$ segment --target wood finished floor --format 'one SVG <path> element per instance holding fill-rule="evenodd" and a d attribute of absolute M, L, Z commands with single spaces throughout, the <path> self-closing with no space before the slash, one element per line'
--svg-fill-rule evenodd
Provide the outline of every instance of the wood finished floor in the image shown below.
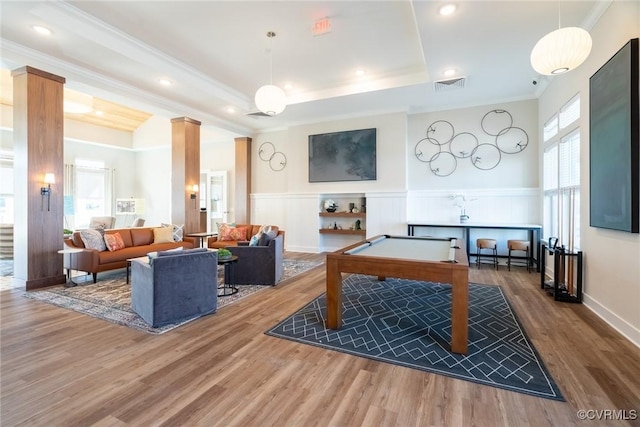
<path fill-rule="evenodd" d="M 264 335 L 265 331 L 324 291 L 324 267 L 318 268 L 163 335 L 151 335 L 23 297 L 19 289 L 0 292 L 1 323 L 0 426 L 434 426 L 505 426 L 640 425 L 640 420 L 614 421 L 580 421 L 577 410 L 627 410 L 626 414 L 640 413 L 640 350 L 581 305 L 557 303 L 539 290 L 539 276 L 520 268 L 508 272 L 503 266 L 498 273 L 486 266 L 470 269 L 470 281 L 501 285 L 524 328 L 566 398 L 566 402 L 556 402 L 347 355 Z M 288 258 L 317 259 L 325 255 L 286 253 Z"/>

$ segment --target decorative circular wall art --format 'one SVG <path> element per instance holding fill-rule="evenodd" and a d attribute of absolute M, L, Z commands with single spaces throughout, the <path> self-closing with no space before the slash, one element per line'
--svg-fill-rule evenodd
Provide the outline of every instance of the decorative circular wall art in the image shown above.
<path fill-rule="evenodd" d="M 473 165 L 477 168 L 481 170 L 490 170 L 496 167 L 499 163 L 501 159 L 501 152 L 496 145 L 485 143 L 477 146 L 473 151 L 471 155 L 471 161 Z"/>
<path fill-rule="evenodd" d="M 453 137 L 451 141 L 450 148 L 452 154 L 458 158 L 466 158 L 470 157 L 472 152 L 477 148 L 479 144 L 476 136 L 468 132 L 461 132 Z"/>
<path fill-rule="evenodd" d="M 273 143 L 267 141 L 261 144 L 258 151 L 259 157 L 262 161 L 268 162 L 271 169 L 277 172 L 282 171 L 286 167 L 287 161 L 285 154 L 281 152 L 277 151 Z"/>
<path fill-rule="evenodd" d="M 457 166 L 457 160 L 455 156 L 450 152 L 446 151 L 442 151 L 431 158 L 430 164 L 430 168 L 433 173 L 438 176 L 442 177 L 451 175 L 455 170 Z"/>
<path fill-rule="evenodd" d="M 435 121 L 427 128 L 426 137 L 419 140 L 414 147 L 414 154 L 420 162 L 428 163 L 431 171 L 434 175 L 443 177 L 451 175 L 457 169 L 458 159 L 469 158 L 473 166 L 481 170 L 491 170 L 498 166 L 502 158 L 502 154 L 516 154 L 523 151 L 527 146 L 529 141 L 528 134 L 521 128 L 513 126 L 513 118 L 507 110 L 495 109 L 486 113 L 481 120 L 481 127 L 484 133 L 495 138 L 493 143 L 479 143 L 478 137 L 469 132 L 461 132 L 456 134 L 454 127 L 450 122 L 442 120 Z"/>

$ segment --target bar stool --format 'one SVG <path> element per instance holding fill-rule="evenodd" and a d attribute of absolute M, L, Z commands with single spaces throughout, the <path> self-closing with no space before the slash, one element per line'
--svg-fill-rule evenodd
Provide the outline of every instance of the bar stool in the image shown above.
<path fill-rule="evenodd" d="M 531 270 L 531 266 L 530 245 L 529 241 L 525 240 L 507 240 L 508 252 L 508 262 L 507 262 L 509 272 L 512 262 L 514 266 L 526 266 L 529 273 Z M 511 260 L 511 251 L 522 251 L 526 253 L 526 263 Z"/>
<path fill-rule="evenodd" d="M 482 263 L 488 264 L 492 264 L 496 270 L 498 269 L 497 248 L 497 243 L 495 239 L 484 238 L 480 238 L 476 240 L 477 252 L 476 262 L 478 269 Z M 483 255 L 482 252 L 483 249 L 491 250 L 491 253 L 488 255 Z M 482 261 L 483 256 L 490 259 L 490 261 Z"/>

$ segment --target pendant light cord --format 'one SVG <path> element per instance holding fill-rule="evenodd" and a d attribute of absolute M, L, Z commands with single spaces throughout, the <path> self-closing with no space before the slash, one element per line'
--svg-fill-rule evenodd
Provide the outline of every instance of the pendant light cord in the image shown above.
<path fill-rule="evenodd" d="M 561 25 L 561 5 L 560 0 L 558 2 L 558 29 L 562 28 Z"/>
<path fill-rule="evenodd" d="M 270 65 L 270 84 L 273 85 L 273 64 L 272 47 L 272 43 L 273 43 L 272 39 L 276 36 L 275 32 L 271 31 L 267 32 L 267 36 L 269 39 L 269 45 Z"/>

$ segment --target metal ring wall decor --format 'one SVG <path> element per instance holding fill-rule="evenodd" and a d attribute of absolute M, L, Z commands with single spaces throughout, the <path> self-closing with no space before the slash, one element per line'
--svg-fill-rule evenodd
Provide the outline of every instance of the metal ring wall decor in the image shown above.
<path fill-rule="evenodd" d="M 455 170 L 457 166 L 457 159 L 451 152 L 445 151 L 436 154 L 431 158 L 430 165 L 430 169 L 435 175 L 443 177 L 451 175 Z"/>
<path fill-rule="evenodd" d="M 495 144 L 484 143 L 477 146 L 473 151 L 471 155 L 471 161 L 473 165 L 477 168 L 481 170 L 490 170 L 496 167 L 499 163 L 501 159 L 501 152 Z"/>
<path fill-rule="evenodd" d="M 513 118 L 507 110 L 495 109 L 486 113 L 481 120 L 481 127 L 484 133 L 495 138 L 495 143 L 480 143 L 477 137 L 469 132 L 461 132 L 456 134 L 454 127 L 450 122 L 442 120 L 435 121 L 427 128 L 426 137 L 419 140 L 414 147 L 414 154 L 420 162 L 429 163 L 429 168 L 434 175 L 443 177 L 451 175 L 457 169 L 458 159 L 469 158 L 473 166 L 481 170 L 491 170 L 498 166 L 502 158 L 502 154 L 516 154 L 523 151 L 527 147 L 529 140 L 528 134 L 521 128 L 513 126 Z"/>
<path fill-rule="evenodd" d="M 260 145 L 259 150 L 259 156 L 261 160 L 265 161 L 269 161 L 275 152 L 275 146 L 270 142 L 265 142 Z"/>
<path fill-rule="evenodd" d="M 478 140 L 476 136 L 468 132 L 461 132 L 453 137 L 452 141 L 451 139 L 450 149 L 453 155 L 459 158 L 467 158 L 471 156 L 471 154 L 476 148 L 479 144 Z"/>
<path fill-rule="evenodd" d="M 511 127 L 502 130 L 496 137 L 496 145 L 500 150 L 502 152 L 506 154 L 515 154 L 524 150 L 527 146 L 529 141 L 528 134 L 522 129 L 518 127 Z"/>
<path fill-rule="evenodd" d="M 267 141 L 261 144 L 258 151 L 259 157 L 262 160 L 269 163 L 270 168 L 274 171 L 278 172 L 283 170 L 286 167 L 287 161 L 285 154 L 276 150 L 275 146 L 270 142 Z"/>
<path fill-rule="evenodd" d="M 499 135 L 502 130 L 512 127 L 513 123 L 513 119 L 510 113 L 505 110 L 498 109 L 490 111 L 484 115 L 481 121 L 481 126 L 483 131 L 487 134 L 493 136 Z"/>
<path fill-rule="evenodd" d="M 429 138 L 422 138 L 416 145 L 414 149 L 415 156 L 419 161 L 429 163 L 433 157 L 441 152 L 441 146 L 434 141 Z"/>
<path fill-rule="evenodd" d="M 440 145 L 444 145 L 451 141 L 455 134 L 453 125 L 449 121 L 439 120 L 431 124 L 427 130 L 427 138 L 431 140 Z"/>

